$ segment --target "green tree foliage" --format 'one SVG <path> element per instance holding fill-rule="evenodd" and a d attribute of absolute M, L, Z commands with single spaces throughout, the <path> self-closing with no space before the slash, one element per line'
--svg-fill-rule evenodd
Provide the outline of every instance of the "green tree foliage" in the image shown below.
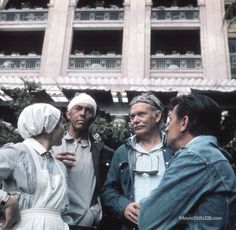
<path fill-rule="evenodd" d="M 220 139 L 220 144 L 230 153 L 233 158 L 233 160 L 235 163 L 236 165 L 236 112 L 234 111 L 229 111 L 223 118 L 221 127 L 222 129 L 221 135 L 219 139 Z"/>
<path fill-rule="evenodd" d="M 98 116 L 91 127 L 91 130 L 95 138 L 99 139 L 109 146 L 110 147 L 115 149 L 127 138 L 131 135 L 131 130 L 129 124 L 126 122 L 122 123 L 118 123 L 113 121 L 109 121 L 105 118 Z"/>
<path fill-rule="evenodd" d="M 22 79 L 24 83 L 24 88 L 16 88 L 10 91 L 9 90 L 9 95 L 13 100 L 9 102 L 10 109 L 11 108 L 14 112 L 14 114 L 16 117 L 17 118 L 23 109 L 27 106 L 33 103 L 33 98 L 32 93 L 40 90 L 41 88 L 40 84 L 37 83 L 33 81 L 26 81 Z"/>
<path fill-rule="evenodd" d="M 10 109 L 14 112 L 13 113 L 15 121 L 16 121 L 19 115 L 24 108 L 29 105 L 32 104 L 33 100 L 32 92 L 34 92 L 40 90 L 41 86 L 37 83 L 33 81 L 26 81 L 22 79 L 24 83 L 24 87 L 22 88 L 16 88 L 12 90 L 7 90 L 4 88 L 1 89 L 4 90 L 8 92 L 8 94 L 13 100 L 9 102 Z M 4 121 L 0 120 L 0 146 L 1 146 L 6 143 L 11 142 L 15 143 L 20 141 L 22 140 L 21 136 L 17 133 L 16 127 L 14 127 L 10 124 Z"/>
<path fill-rule="evenodd" d="M 226 9 L 224 17 L 224 22 L 226 22 L 227 20 L 229 27 L 236 22 L 236 0 L 234 0 Z"/>
<path fill-rule="evenodd" d="M 2 120 L 0 120 L 0 146 L 1 146 L 9 142 L 18 142 L 22 140 L 22 139 L 18 133 L 16 132 L 15 128 L 10 125 L 9 125 Z"/>

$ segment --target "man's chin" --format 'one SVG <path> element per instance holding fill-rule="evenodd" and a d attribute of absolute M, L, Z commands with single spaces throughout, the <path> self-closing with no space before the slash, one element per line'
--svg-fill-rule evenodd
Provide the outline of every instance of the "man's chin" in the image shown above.
<path fill-rule="evenodd" d="M 82 132 L 88 130 L 88 127 L 85 125 L 79 125 L 81 126 L 76 126 L 75 130 L 78 132 Z"/>
<path fill-rule="evenodd" d="M 166 145 L 166 146 L 174 152 L 178 151 L 178 148 L 177 147 L 174 143 L 168 142 L 168 139 Z"/>
<path fill-rule="evenodd" d="M 58 146 L 62 145 L 62 139 L 56 143 L 55 142 L 53 146 Z"/>
<path fill-rule="evenodd" d="M 135 131 L 135 132 L 136 137 L 143 138 L 141 137 L 145 137 L 145 133 L 140 131 Z"/>

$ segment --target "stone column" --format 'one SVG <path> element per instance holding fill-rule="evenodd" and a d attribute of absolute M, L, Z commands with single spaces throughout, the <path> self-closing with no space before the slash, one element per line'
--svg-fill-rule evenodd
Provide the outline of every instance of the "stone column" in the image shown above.
<path fill-rule="evenodd" d="M 125 10 L 124 26 L 123 39 L 123 63 L 122 61 L 123 67 L 123 77 L 130 79 L 133 79 L 138 81 L 144 78 L 145 72 L 145 65 L 146 43 L 146 38 L 145 36 L 146 32 L 145 5 L 146 5 L 145 1 L 130 0 L 126 0 L 124 4 Z"/>
<path fill-rule="evenodd" d="M 152 0 L 146 0 L 145 15 L 146 15 L 145 20 L 145 38 L 146 36 L 145 43 L 145 70 L 144 77 L 146 78 L 150 78 L 150 70 L 151 48 L 151 16 L 152 4 Z"/>
<path fill-rule="evenodd" d="M 60 76 L 61 74 L 63 63 L 64 49 L 68 23 L 68 12 L 70 1 L 51 0 L 48 6 L 49 10 L 48 17 L 48 21 L 45 33 L 41 62 L 40 75 L 41 77 L 50 78 L 54 78 Z"/>
<path fill-rule="evenodd" d="M 203 63 L 204 74 L 204 78 L 210 80 L 214 79 L 215 80 L 220 80 L 227 79 L 229 75 L 229 69 L 228 52 L 227 29 L 225 24 L 223 24 L 224 10 L 224 0 L 212 1 L 203 0 L 199 0 L 198 3 L 200 10 L 200 17 L 201 27 L 200 31 L 201 37 L 201 48 Z"/>
<path fill-rule="evenodd" d="M 64 52 L 63 57 L 62 70 L 61 74 L 62 76 L 66 76 L 67 74 L 68 67 L 70 55 L 71 53 L 71 49 L 73 41 L 73 23 L 75 11 L 78 0 L 71 0 L 69 6 L 68 18 L 67 23 L 67 28 L 65 37 Z"/>
<path fill-rule="evenodd" d="M 1 10 L 4 9 L 5 4 L 6 6 L 7 1 L 5 0 L 0 0 L 0 8 Z"/>

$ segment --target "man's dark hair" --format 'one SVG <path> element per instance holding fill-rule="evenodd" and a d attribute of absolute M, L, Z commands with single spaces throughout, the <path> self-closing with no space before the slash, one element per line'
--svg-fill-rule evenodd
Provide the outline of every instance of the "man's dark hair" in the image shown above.
<path fill-rule="evenodd" d="M 177 96 L 171 99 L 171 106 L 172 110 L 177 104 L 176 110 L 176 114 L 178 119 L 184 118 L 183 117 L 188 115 L 189 121 L 188 131 L 194 136 L 203 135 L 211 135 L 218 136 L 220 130 L 221 116 L 221 110 L 218 104 L 212 99 L 207 96 L 198 94 L 193 94 Z"/>

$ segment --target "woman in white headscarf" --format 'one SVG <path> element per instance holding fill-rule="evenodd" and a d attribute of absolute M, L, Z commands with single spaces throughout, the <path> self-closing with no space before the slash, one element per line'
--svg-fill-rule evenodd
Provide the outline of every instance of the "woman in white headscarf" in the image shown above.
<path fill-rule="evenodd" d="M 66 180 L 64 176 L 66 172 L 64 166 L 51 155 L 49 151 L 53 145 L 60 145 L 64 130 L 60 111 L 51 105 L 43 103 L 39 103 L 28 106 L 24 109 L 20 115 L 18 121 L 18 128 L 19 132 L 24 139 L 21 143 L 5 145 L 0 151 L 0 181 L 2 184 L 2 188 L 0 191 L 0 199 L 2 214 L 0 229 L 25 230 L 69 230 L 68 226 L 61 217 L 68 204 Z"/>

